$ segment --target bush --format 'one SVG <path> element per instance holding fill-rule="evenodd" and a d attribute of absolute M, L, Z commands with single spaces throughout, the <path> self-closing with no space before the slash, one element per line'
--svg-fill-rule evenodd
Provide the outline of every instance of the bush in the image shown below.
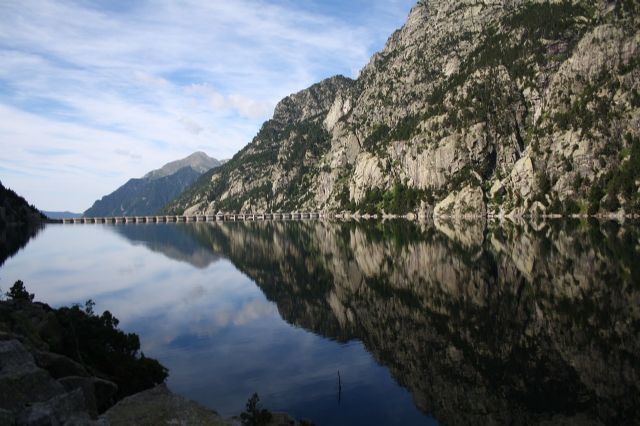
<path fill-rule="evenodd" d="M 571 199 L 568 199 L 564 201 L 563 206 L 563 210 L 565 214 L 569 215 L 576 214 L 580 213 L 580 208 L 579 204 L 575 201 Z"/>

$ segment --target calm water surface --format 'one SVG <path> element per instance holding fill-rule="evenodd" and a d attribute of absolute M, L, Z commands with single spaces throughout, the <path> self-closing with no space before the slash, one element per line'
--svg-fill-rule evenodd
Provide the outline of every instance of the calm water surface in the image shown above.
<path fill-rule="evenodd" d="M 640 392 L 640 232 L 636 224 L 557 222 L 546 224 L 418 224 L 407 222 L 335 223 L 317 222 L 134 225 L 49 225 L 0 268 L 0 286 L 4 291 L 20 278 L 37 299 L 58 307 L 94 299 L 97 311 L 109 310 L 121 320 L 120 328 L 140 334 L 144 354 L 158 359 L 171 370 L 168 384 L 172 390 L 229 416 L 241 412 L 248 397 L 257 391 L 266 407 L 323 424 L 522 424 L 569 421 L 577 423 L 632 424 L 639 420 Z"/>

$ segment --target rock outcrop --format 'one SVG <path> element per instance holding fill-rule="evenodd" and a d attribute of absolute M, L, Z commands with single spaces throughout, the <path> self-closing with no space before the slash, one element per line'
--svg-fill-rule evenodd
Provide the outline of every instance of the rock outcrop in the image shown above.
<path fill-rule="evenodd" d="M 487 195 L 487 213 L 517 216 L 535 211 L 549 213 L 595 213 L 619 210 L 640 211 L 640 61 L 640 7 L 637 2 L 520 0 L 456 1 L 421 0 L 412 10 L 405 25 L 390 37 L 384 49 L 373 56 L 355 81 L 336 76 L 283 100 L 252 142 L 223 167 L 213 172 L 166 209 L 171 212 L 196 214 L 226 211 L 292 210 L 355 211 L 388 211 L 391 205 L 398 214 L 414 211 L 423 203 L 434 206 L 469 185 L 481 187 Z"/>
<path fill-rule="evenodd" d="M 434 215 L 437 218 L 449 217 L 458 218 L 469 219 L 486 217 L 486 208 L 484 200 L 484 194 L 481 188 L 477 187 L 468 186 L 457 192 L 453 192 L 435 206 Z"/>
<path fill-rule="evenodd" d="M 162 384 L 154 388 L 123 399 L 105 413 L 103 417 L 111 426 L 123 426 L 134 425 L 145 426 L 168 425 L 223 426 L 228 425 L 220 416 L 196 403 L 174 394 L 168 390 L 166 386 Z"/>
<path fill-rule="evenodd" d="M 26 350 L 21 342 L 3 335 L 0 341 L 0 413 L 3 425 L 33 425 L 50 424 L 99 425 L 104 424 L 97 420 L 97 405 L 114 396 L 117 388 L 114 384 L 100 379 L 78 378 L 74 381 L 67 378 L 54 379 L 49 372 L 37 364 L 32 354 Z M 95 388 L 101 389 L 96 393 Z"/>

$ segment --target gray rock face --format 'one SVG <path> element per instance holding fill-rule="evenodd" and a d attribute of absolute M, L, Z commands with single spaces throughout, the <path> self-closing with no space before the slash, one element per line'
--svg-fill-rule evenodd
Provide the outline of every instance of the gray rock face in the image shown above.
<path fill-rule="evenodd" d="M 16 424 L 21 425 L 35 426 L 56 425 L 101 425 L 105 423 L 92 421 L 86 409 L 86 405 L 83 393 L 80 389 L 58 395 L 46 401 L 33 403 L 16 417 Z"/>
<path fill-rule="evenodd" d="M 218 415 L 194 402 L 187 400 L 172 393 L 163 385 L 124 399 L 114 406 L 118 387 L 112 382 L 88 375 L 84 369 L 68 359 L 62 360 L 63 356 L 40 351 L 36 352 L 36 358 L 41 365 L 48 368 L 60 377 L 56 380 L 47 371 L 37 365 L 33 355 L 17 340 L 0 340 L 0 425 L 23 425 L 34 426 L 65 425 L 107 426 L 112 425 L 154 425 L 173 424 L 196 425 L 222 425 L 226 424 Z M 82 376 L 65 375 L 67 373 L 82 373 Z M 105 412 L 103 416 L 98 419 L 98 414 Z"/>
<path fill-rule="evenodd" d="M 53 378 L 47 371 L 37 366 L 31 353 L 17 340 L 0 340 L 0 424 L 37 426 L 42 425 L 98 425 L 103 423 L 92 420 L 91 415 L 96 415 L 95 407 L 88 403 L 85 392 L 78 386 L 66 386 Z M 89 378 L 76 378 L 83 381 L 89 381 Z"/>
<path fill-rule="evenodd" d="M 194 402 L 173 394 L 163 384 L 157 387 L 126 398 L 107 411 L 102 417 L 113 426 L 126 426 L 130 425 L 149 426 L 179 424 L 177 425 L 212 426 L 226 425 L 222 418 L 214 412 L 207 409 Z"/>
<path fill-rule="evenodd" d="M 469 185 L 479 186 L 490 195 L 487 213 L 515 215 L 530 212 L 531 208 L 552 210 L 571 200 L 581 209 L 603 210 L 614 208 L 598 202 L 598 191 L 608 188 L 626 209 L 640 208 L 639 187 L 640 174 L 628 173 L 632 185 L 616 184 L 614 176 L 622 171 L 624 162 L 635 162 L 640 148 L 640 24 L 640 4 L 626 1 L 625 6 L 604 1 L 551 2 L 539 0 L 472 0 L 454 1 L 418 1 L 403 27 L 390 37 L 384 49 L 373 56 L 356 81 L 340 78 L 330 79 L 283 100 L 253 141 L 225 166 L 209 173 L 207 180 L 172 203 L 171 212 L 209 213 L 221 210 L 310 210 L 341 211 L 351 204 L 358 211 L 372 190 L 390 191 L 398 182 L 417 194 L 416 207 L 427 201 L 432 207 Z"/>
<path fill-rule="evenodd" d="M 291 95 L 279 102 L 274 111 L 273 120 L 283 124 L 291 124 L 309 119 L 321 114 L 326 114 L 332 106 L 335 100 L 337 95 L 352 86 L 353 81 L 343 76 L 335 76 L 314 85 L 307 89 Z"/>
<path fill-rule="evenodd" d="M 190 167 L 197 172 L 204 173 L 213 168 L 221 165 L 222 163 L 218 160 L 207 155 L 206 153 L 198 151 L 185 158 L 168 163 L 159 169 L 151 171 L 144 176 L 143 179 L 156 179 L 174 174 L 179 170 L 185 167 Z"/>
<path fill-rule="evenodd" d="M 56 379 L 69 376 L 73 376 L 88 377 L 89 375 L 85 368 L 80 364 L 73 360 L 65 356 L 49 352 L 41 351 L 37 351 L 33 353 L 35 359 L 35 363 L 40 367 L 48 371 L 51 376 Z"/>
<path fill-rule="evenodd" d="M 114 405 L 118 387 L 115 383 L 95 377 L 87 377 L 70 376 L 59 379 L 59 382 L 64 386 L 66 390 L 71 391 L 80 390 L 84 397 L 90 415 L 94 417 L 103 412 L 110 407 Z"/>
<path fill-rule="evenodd" d="M 435 206 L 434 216 L 439 217 L 450 217 L 470 219 L 477 218 L 482 218 L 486 217 L 486 208 L 484 200 L 484 195 L 482 189 L 478 187 L 467 186 L 460 191 L 452 193 L 446 198 Z"/>
<path fill-rule="evenodd" d="M 48 373 L 36 365 L 32 356 L 18 340 L 0 341 L 0 408 L 13 411 L 22 409 L 28 403 L 45 401 L 64 392 L 64 388 L 59 383 L 52 379 Z"/>

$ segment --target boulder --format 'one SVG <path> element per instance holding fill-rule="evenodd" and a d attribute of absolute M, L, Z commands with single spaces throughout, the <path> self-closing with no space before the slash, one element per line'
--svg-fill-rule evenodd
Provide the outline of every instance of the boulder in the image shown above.
<path fill-rule="evenodd" d="M 495 198 L 499 196 L 504 195 L 505 191 L 505 188 L 503 182 L 499 180 L 497 180 L 492 186 L 489 193 L 491 198 Z"/>
<path fill-rule="evenodd" d="M 536 182 L 533 163 L 529 155 L 527 155 L 516 162 L 509 176 L 509 184 L 513 191 L 520 196 L 524 200 L 532 198 L 535 194 L 534 194 Z"/>
<path fill-rule="evenodd" d="M 26 350 L 22 343 L 16 340 L 0 340 L 0 425 L 84 425 L 96 425 L 105 424 L 101 421 L 96 423 L 91 418 L 91 410 L 87 403 L 83 389 L 76 387 L 70 391 L 57 381 L 44 369 L 37 366 L 31 353 Z M 95 395 L 105 391 L 101 384 L 93 386 Z M 89 380 L 80 376 L 78 379 Z"/>
<path fill-rule="evenodd" d="M 46 401 L 34 403 L 20 413 L 17 417 L 17 424 L 21 425 L 30 426 L 67 425 L 86 425 L 105 424 L 102 422 L 97 423 L 92 421 L 86 410 L 85 400 L 81 389 L 74 390 L 76 391 L 61 394 Z"/>
<path fill-rule="evenodd" d="M 88 377 L 89 375 L 85 368 L 77 362 L 67 357 L 62 355 L 44 351 L 35 351 L 33 354 L 36 364 L 50 373 L 52 377 L 57 379 L 69 376 L 75 376 Z"/>
<path fill-rule="evenodd" d="M 484 201 L 484 193 L 480 187 L 468 186 L 459 191 L 451 193 L 443 200 L 437 204 L 434 210 L 434 217 L 468 218 L 466 219 L 479 218 L 485 218 L 487 213 L 486 209 L 486 205 Z"/>
<path fill-rule="evenodd" d="M 151 426 L 175 424 L 211 426 L 226 425 L 225 421 L 216 413 L 194 402 L 176 395 L 169 391 L 165 384 L 161 384 L 155 388 L 127 397 L 111 408 L 101 417 L 113 426 L 126 426 L 130 425 Z"/>
<path fill-rule="evenodd" d="M 62 378 L 58 381 L 69 391 L 79 389 L 82 391 L 91 415 L 96 416 L 114 405 L 118 387 L 115 383 L 95 377 L 87 377 L 72 376 Z"/>
<path fill-rule="evenodd" d="M 55 381 L 47 372 L 36 365 L 32 356 L 18 340 L 0 341 L 0 408 L 12 411 L 20 410 L 28 403 L 45 401 L 64 392 L 62 385 Z"/>

